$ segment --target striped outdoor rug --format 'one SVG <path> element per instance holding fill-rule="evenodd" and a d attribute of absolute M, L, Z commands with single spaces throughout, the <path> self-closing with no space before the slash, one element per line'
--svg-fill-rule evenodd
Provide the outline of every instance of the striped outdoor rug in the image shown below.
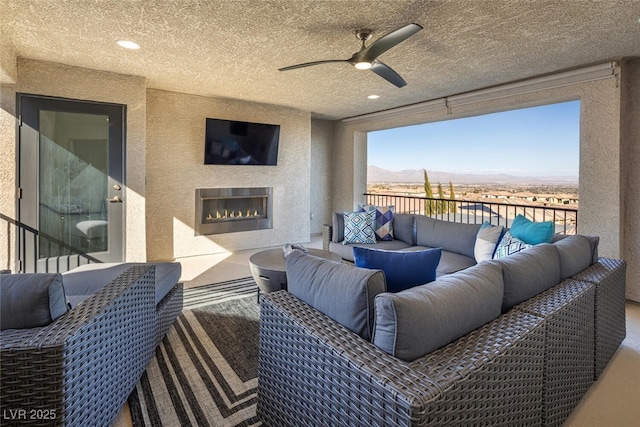
<path fill-rule="evenodd" d="M 246 278 L 184 290 L 184 309 L 156 351 L 155 355 L 129 399 L 134 426 L 221 426 L 256 426 L 261 424 L 256 417 L 258 343 L 259 307 L 257 300 L 257 287 L 252 278 Z"/>

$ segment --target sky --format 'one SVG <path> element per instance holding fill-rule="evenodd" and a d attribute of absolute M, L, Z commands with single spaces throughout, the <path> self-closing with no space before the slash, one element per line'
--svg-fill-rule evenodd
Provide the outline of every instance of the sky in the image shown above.
<path fill-rule="evenodd" d="M 378 131 L 368 133 L 368 164 L 389 170 L 422 169 L 455 173 L 492 174 L 501 173 L 518 176 L 542 177 L 546 176 L 578 178 L 579 164 L 579 133 L 580 101 L 570 101 L 561 103 L 412 126 Z"/>

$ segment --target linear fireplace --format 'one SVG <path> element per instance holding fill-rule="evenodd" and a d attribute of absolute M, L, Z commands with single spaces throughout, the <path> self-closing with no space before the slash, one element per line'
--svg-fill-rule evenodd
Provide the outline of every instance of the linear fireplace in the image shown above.
<path fill-rule="evenodd" d="M 265 229 L 272 229 L 272 187 L 252 188 L 218 188 L 196 189 L 195 200 L 196 205 L 195 216 L 195 235 L 206 235 Z"/>

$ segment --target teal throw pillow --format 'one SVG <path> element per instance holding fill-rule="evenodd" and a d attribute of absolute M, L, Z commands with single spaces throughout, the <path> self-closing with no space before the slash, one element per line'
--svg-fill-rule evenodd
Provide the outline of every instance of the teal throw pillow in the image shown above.
<path fill-rule="evenodd" d="M 375 211 L 369 211 L 365 212 L 344 212 L 344 237 L 343 244 L 375 244 L 376 240 L 374 228 L 375 216 Z"/>
<path fill-rule="evenodd" d="M 442 248 L 437 248 L 415 251 L 391 251 L 360 247 L 353 247 L 354 263 L 357 267 L 382 270 L 385 274 L 386 283 L 388 292 L 399 292 L 403 290 L 434 281 L 436 278 L 436 269 L 441 259 Z"/>
<path fill-rule="evenodd" d="M 394 206 L 359 205 L 359 211 L 369 211 L 373 210 L 375 215 L 375 222 L 374 227 L 376 235 L 376 239 L 382 241 L 389 241 L 394 239 L 393 230 L 393 222 L 395 210 Z"/>
<path fill-rule="evenodd" d="M 554 235 L 554 227 L 553 222 L 549 221 L 541 222 L 533 222 L 522 215 L 518 213 L 511 226 L 510 231 L 513 236 L 532 246 L 541 243 L 551 243 Z"/>

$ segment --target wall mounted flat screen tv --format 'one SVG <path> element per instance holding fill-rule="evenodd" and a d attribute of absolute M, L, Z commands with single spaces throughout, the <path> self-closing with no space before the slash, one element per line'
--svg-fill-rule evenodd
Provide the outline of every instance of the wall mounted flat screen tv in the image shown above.
<path fill-rule="evenodd" d="M 204 164 L 211 165 L 277 165 L 280 125 L 235 121 L 206 118 L 206 130 Z"/>

